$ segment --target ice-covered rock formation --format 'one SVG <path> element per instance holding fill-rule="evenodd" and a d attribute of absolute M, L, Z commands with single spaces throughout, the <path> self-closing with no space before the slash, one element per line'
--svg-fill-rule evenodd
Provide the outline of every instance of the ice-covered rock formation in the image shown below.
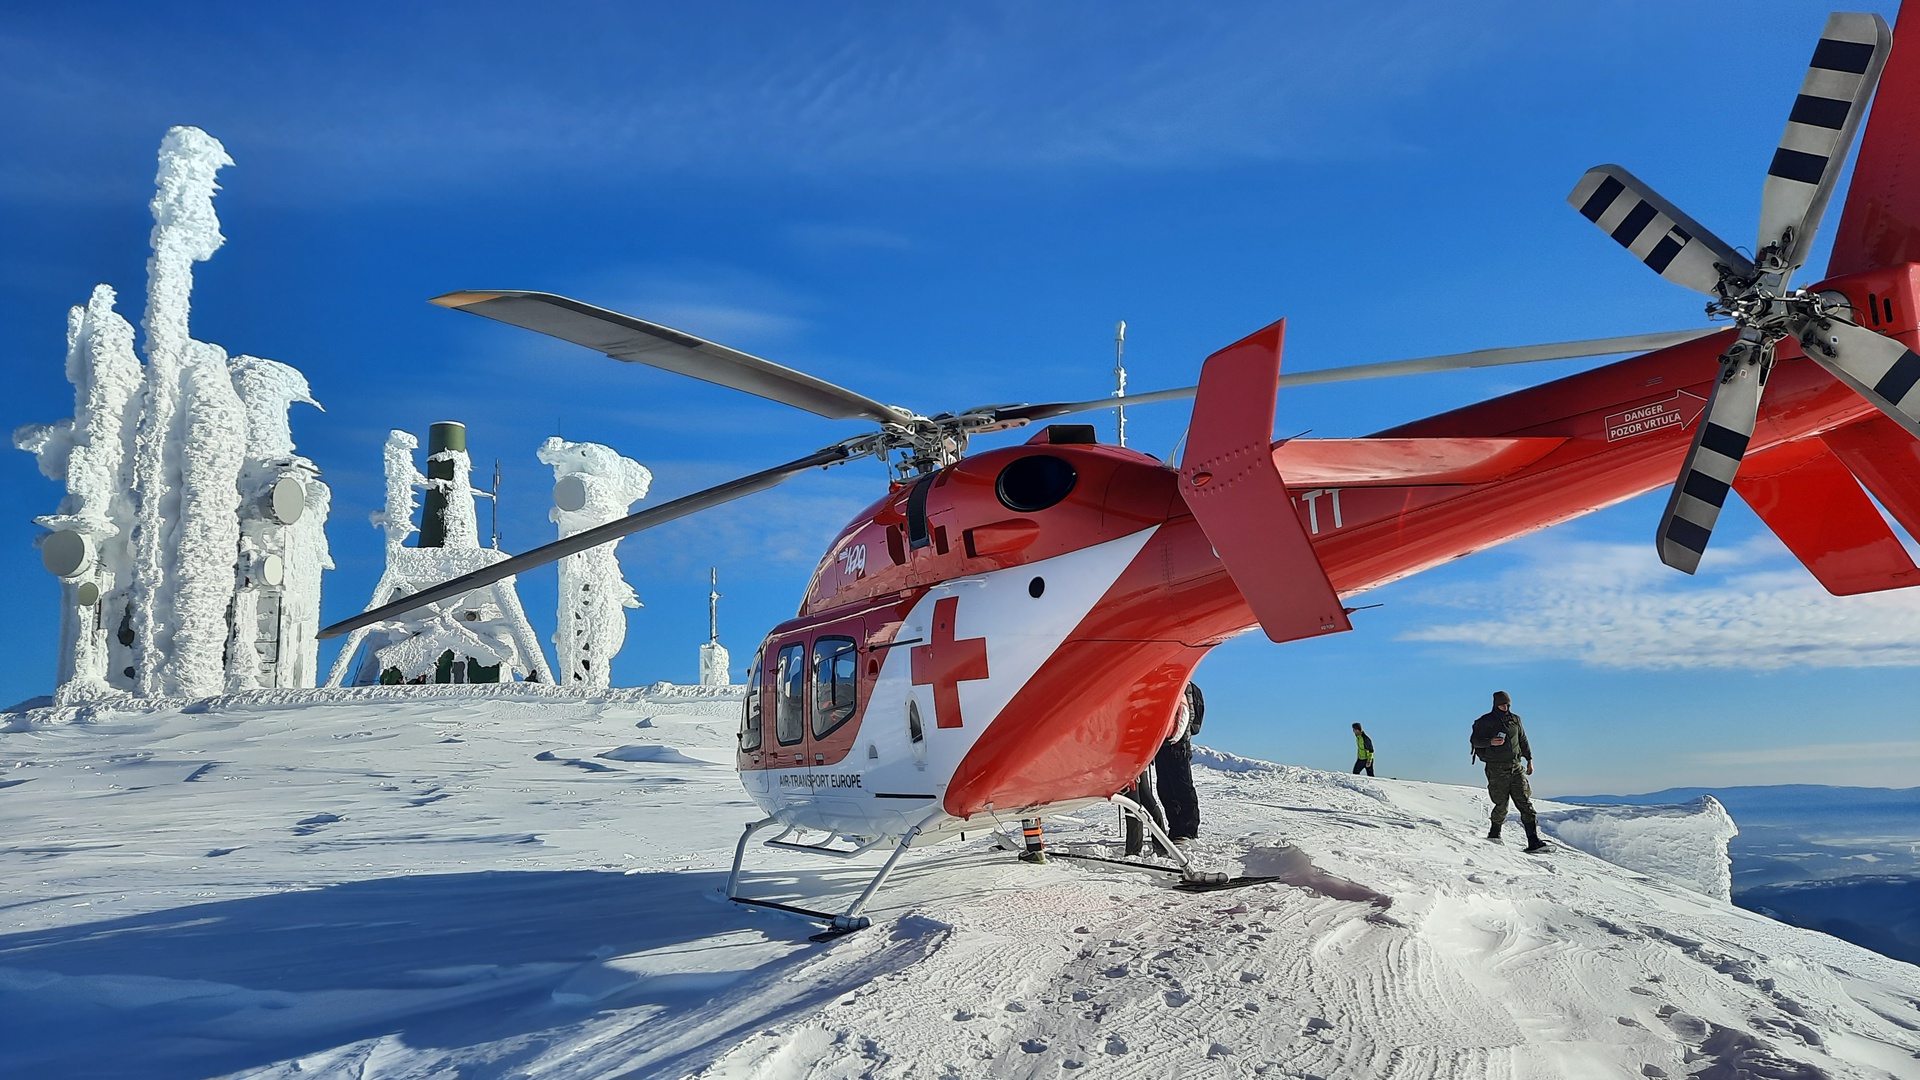
<path fill-rule="evenodd" d="M 297 371 L 247 356 L 230 362 L 224 348 L 192 338 L 189 325 L 193 263 L 209 259 L 224 242 L 213 206 L 217 171 L 233 163 L 219 142 L 197 128 L 175 127 L 162 141 L 154 200 L 142 367 L 131 325 L 114 311 L 115 292 L 104 285 L 69 316 L 68 376 L 77 390 L 74 419 L 16 430 L 15 445 L 38 456 L 43 473 L 68 485 L 61 510 L 37 521 L 52 531 L 41 540 L 43 559 L 62 582 L 63 606 L 59 696 L 78 701 L 121 690 L 147 696 L 208 696 L 229 688 L 311 686 L 320 571 L 330 566 L 323 533 L 329 495 L 311 462 L 296 456 L 285 412 L 294 400 L 313 403 Z M 262 490 L 278 487 L 276 505 L 261 504 Z M 280 530 L 304 512 L 299 531 Z M 297 395 L 282 392 L 289 379 L 299 383 Z"/>
<path fill-rule="evenodd" d="M 560 679 L 564 685 L 603 688 L 610 686 L 610 663 L 623 644 L 626 632 L 625 609 L 642 606 L 621 572 L 615 551 L 617 543 L 607 543 L 559 561 L 558 619 L 555 639 Z M 647 468 L 601 444 L 569 442 L 553 436 L 540 447 L 537 457 L 555 470 L 554 509 L 549 513 L 562 539 L 628 515 L 632 505 L 645 497 L 653 476 Z"/>
<path fill-rule="evenodd" d="M 426 606 L 350 634 L 329 674 L 328 685 L 387 683 L 505 681 L 514 676 L 551 683 L 554 678 L 518 598 L 512 576 L 456 598 Z M 429 459 L 446 478 L 423 476 L 413 464 L 418 440 L 407 432 L 392 430 L 385 445 L 386 503 L 370 520 L 385 532 L 387 562 L 367 609 L 507 559 L 506 552 L 479 546 L 469 461 L 461 427 L 458 447 L 437 451 Z M 430 491 L 428 513 L 435 515 L 431 538 L 413 524 L 416 488 Z M 417 530 L 423 534 L 423 546 L 406 547 L 405 539 Z M 441 423 L 435 430 L 461 426 Z"/>

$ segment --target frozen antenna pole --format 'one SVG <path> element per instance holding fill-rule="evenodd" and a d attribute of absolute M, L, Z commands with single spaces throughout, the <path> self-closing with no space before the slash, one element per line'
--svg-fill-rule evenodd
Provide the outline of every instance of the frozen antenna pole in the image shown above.
<path fill-rule="evenodd" d="M 717 602 L 721 595 L 717 590 L 717 567 L 710 567 L 710 587 L 709 598 L 710 632 L 709 641 L 701 646 L 699 651 L 700 667 L 700 684 L 708 686 L 725 686 L 731 684 L 729 653 L 719 641 L 717 630 Z"/>

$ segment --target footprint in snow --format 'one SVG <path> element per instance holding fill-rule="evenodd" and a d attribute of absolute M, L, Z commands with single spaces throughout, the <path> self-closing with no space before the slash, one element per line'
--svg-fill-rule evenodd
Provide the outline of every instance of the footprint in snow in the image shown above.
<path fill-rule="evenodd" d="M 1020 1044 L 1023 1051 L 1029 1054 L 1038 1054 L 1048 1050 L 1048 1045 L 1045 1041 L 1038 1039 L 1029 1039 L 1024 1041 Z"/>
<path fill-rule="evenodd" d="M 1116 1034 L 1108 1038 L 1104 1048 L 1107 1054 L 1115 1056 L 1126 1055 L 1129 1051 L 1128 1044 Z"/>
<path fill-rule="evenodd" d="M 322 826 L 343 820 L 340 816 L 328 813 L 320 813 L 298 821 L 293 831 L 295 835 L 309 835 L 317 831 Z"/>
<path fill-rule="evenodd" d="M 535 760 L 542 761 L 552 761 L 582 769 L 591 772 L 608 772 L 615 771 L 612 767 L 589 761 L 573 758 L 563 758 L 558 756 L 551 751 L 545 751 L 535 756 Z"/>
<path fill-rule="evenodd" d="M 1188 1003 L 1191 999 L 1191 995 L 1181 991 L 1165 991 L 1164 996 L 1165 1005 L 1170 1008 L 1178 1008 Z"/>

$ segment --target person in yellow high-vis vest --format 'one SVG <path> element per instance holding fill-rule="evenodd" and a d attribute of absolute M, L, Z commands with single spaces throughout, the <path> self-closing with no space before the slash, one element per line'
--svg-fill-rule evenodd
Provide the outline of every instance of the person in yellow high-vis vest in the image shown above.
<path fill-rule="evenodd" d="M 1357 756 L 1352 772 L 1357 775 L 1364 770 L 1368 776 L 1374 776 L 1374 748 L 1372 740 L 1364 731 L 1360 723 L 1356 722 L 1351 726 L 1356 740 Z"/>

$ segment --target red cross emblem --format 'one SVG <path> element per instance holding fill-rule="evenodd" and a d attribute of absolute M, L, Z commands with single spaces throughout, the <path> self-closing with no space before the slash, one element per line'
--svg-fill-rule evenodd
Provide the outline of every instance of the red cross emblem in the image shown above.
<path fill-rule="evenodd" d="M 937 600 L 934 608 L 930 642 L 910 649 L 911 680 L 913 685 L 933 685 L 934 691 L 936 726 L 940 728 L 961 727 L 962 721 L 958 689 L 959 682 L 985 679 L 989 676 L 985 638 L 955 640 L 955 622 L 959 598 L 951 597 Z"/>

